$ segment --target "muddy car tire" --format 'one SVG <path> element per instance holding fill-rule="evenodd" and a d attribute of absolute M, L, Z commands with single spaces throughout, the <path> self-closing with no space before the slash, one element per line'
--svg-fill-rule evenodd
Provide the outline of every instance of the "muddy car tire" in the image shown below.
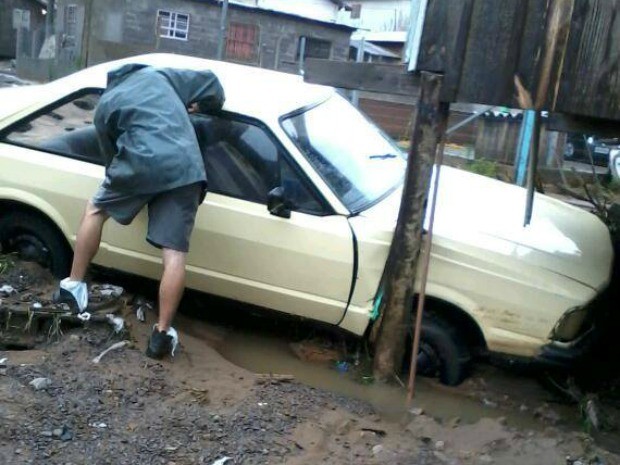
<path fill-rule="evenodd" d="M 50 270 L 54 276 L 59 278 L 67 276 L 70 269 L 72 257 L 71 250 L 64 237 L 52 223 L 39 215 L 28 212 L 17 211 L 8 213 L 0 216 L 0 245 L 3 253 L 17 253 L 20 258 L 27 261 L 33 261 Z"/>
<path fill-rule="evenodd" d="M 458 333 L 455 327 L 438 316 L 431 314 L 426 314 L 423 319 L 421 337 L 417 365 L 418 374 L 429 377 L 438 377 L 441 383 L 450 386 L 458 385 L 468 376 L 471 359 L 471 353 L 465 341 Z M 411 349 L 412 334 L 408 339 L 407 351 Z M 408 372 L 410 357 L 406 357 L 407 361 L 406 366 Z"/>

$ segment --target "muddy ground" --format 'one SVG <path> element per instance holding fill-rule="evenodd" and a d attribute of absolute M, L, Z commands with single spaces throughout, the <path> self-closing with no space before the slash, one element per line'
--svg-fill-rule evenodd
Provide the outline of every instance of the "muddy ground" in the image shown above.
<path fill-rule="evenodd" d="M 8 322 L 4 315 L 1 340 L 7 350 L 0 351 L 0 359 L 7 358 L 0 380 L 0 463 L 13 464 L 305 464 L 332 464 L 620 464 L 620 437 L 617 432 L 619 399 L 601 394 L 597 400 L 604 431 L 590 435 L 577 406 L 561 404 L 560 399 L 541 388 L 531 376 L 480 364 L 471 378 L 458 388 L 445 388 L 430 380 L 421 381 L 413 407 L 406 409 L 402 387 L 370 385 L 360 373 L 364 364 L 351 342 L 315 329 L 312 325 L 282 321 L 190 295 L 175 323 L 180 333 L 181 347 L 174 359 L 156 362 L 142 355 L 155 314 L 150 310 L 144 323 L 137 321 L 130 291 L 124 294 L 118 313 L 125 321 L 125 329 L 117 335 L 109 323 L 64 324 L 59 328 L 51 324 L 31 325 L 30 335 L 21 334 L 27 321 L 14 314 Z M 45 309 L 54 280 L 33 264 L 17 263 L 0 275 L 0 286 L 10 284 L 17 292 L 3 295 L 2 308 L 32 307 L 38 301 Z M 111 344 L 124 340 L 131 345 L 106 354 L 97 365 L 92 359 Z M 36 378 L 48 378 L 51 383 L 38 390 L 29 384 Z M 138 282 L 137 287 L 149 297 L 153 285 Z"/>

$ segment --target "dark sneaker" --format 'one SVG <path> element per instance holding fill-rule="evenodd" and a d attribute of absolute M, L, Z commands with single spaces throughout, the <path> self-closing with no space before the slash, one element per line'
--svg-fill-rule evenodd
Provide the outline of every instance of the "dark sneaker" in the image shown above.
<path fill-rule="evenodd" d="M 71 292 L 63 288 L 59 288 L 53 293 L 52 300 L 54 304 L 66 304 L 72 312 L 76 313 L 80 313 L 79 305 L 75 297 Z"/>
<path fill-rule="evenodd" d="M 84 312 L 88 305 L 88 288 L 85 282 L 81 281 L 73 281 L 68 277 L 60 281 L 58 289 L 54 293 L 51 300 L 56 304 L 66 304 L 73 312 L 78 313 Z"/>
<path fill-rule="evenodd" d="M 147 356 L 154 359 L 160 359 L 168 354 L 172 354 L 173 348 L 173 337 L 164 331 L 160 331 L 156 328 L 154 328 L 148 343 L 146 351 Z"/>

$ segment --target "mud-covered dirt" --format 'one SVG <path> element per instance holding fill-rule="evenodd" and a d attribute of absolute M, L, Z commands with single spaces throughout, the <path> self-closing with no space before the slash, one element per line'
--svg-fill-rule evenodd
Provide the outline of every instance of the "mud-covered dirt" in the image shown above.
<path fill-rule="evenodd" d="M 620 441 L 615 431 L 607 432 L 608 444 L 597 445 L 583 430 L 576 407 L 563 407 L 526 392 L 527 382 L 506 385 L 506 378 L 487 367 L 458 389 L 447 389 L 430 382 L 421 382 L 421 392 L 412 412 L 384 415 L 378 402 L 369 402 L 298 382 L 304 376 L 270 377 L 265 368 L 284 365 L 262 365 L 251 370 L 233 364 L 222 356 L 230 338 L 239 346 L 244 344 L 243 331 L 181 314 L 175 323 L 180 334 L 181 349 L 174 359 L 155 362 L 142 355 L 155 314 L 149 311 L 146 323 L 137 322 L 132 305 L 122 305 L 117 314 L 125 319 L 126 329 L 117 335 L 108 323 L 61 325 L 61 332 L 48 339 L 50 328 L 42 324 L 36 337 L 29 339 L 29 350 L 0 350 L 0 359 L 7 357 L 5 373 L 0 375 L 0 464 L 210 464 L 229 456 L 228 464 L 487 464 L 563 464 L 567 463 L 620 464 L 620 456 L 609 451 Z M 0 285 L 12 285 L 19 293 L 3 297 L 2 307 L 13 301 L 46 303 L 54 281 L 36 266 L 18 263 L 0 276 Z M 11 348 L 18 349 L 19 320 L 7 321 L 4 314 L 0 344 L 6 341 L 7 330 L 14 333 Z M 125 339 L 131 344 L 106 354 L 97 365 L 92 359 L 111 344 Z M 52 384 L 37 391 L 29 382 L 37 378 L 48 378 Z M 435 402 L 450 405 L 449 414 L 435 415 Z M 326 364 L 309 365 L 309 371 L 330 370 Z M 478 416 L 464 413 L 473 405 L 478 409 Z M 263 356 L 277 358 L 274 352 L 266 352 Z M 248 338 L 248 350 L 256 350 Z M 527 411 L 518 411 L 527 402 Z M 530 421 L 518 421 L 519 415 Z"/>

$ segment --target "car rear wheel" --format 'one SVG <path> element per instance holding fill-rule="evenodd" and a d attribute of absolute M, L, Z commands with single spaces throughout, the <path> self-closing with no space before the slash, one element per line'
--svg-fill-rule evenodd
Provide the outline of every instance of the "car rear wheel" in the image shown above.
<path fill-rule="evenodd" d="M 35 262 L 51 271 L 55 277 L 67 277 L 71 264 L 71 251 L 64 238 L 55 226 L 49 221 L 36 214 L 22 211 L 8 213 L 0 216 L 0 246 L 3 253 L 16 253 L 20 259 Z"/>
<path fill-rule="evenodd" d="M 417 373 L 423 376 L 432 377 L 438 377 L 442 384 L 453 386 L 460 384 L 468 375 L 471 361 L 471 354 L 468 346 L 465 341 L 458 333 L 455 327 L 443 319 L 429 312 L 423 318 L 420 343 L 417 362 Z M 407 350 L 410 350 L 413 338 L 413 330 L 407 339 Z M 408 373 L 410 357 L 406 356 L 405 368 Z"/>

